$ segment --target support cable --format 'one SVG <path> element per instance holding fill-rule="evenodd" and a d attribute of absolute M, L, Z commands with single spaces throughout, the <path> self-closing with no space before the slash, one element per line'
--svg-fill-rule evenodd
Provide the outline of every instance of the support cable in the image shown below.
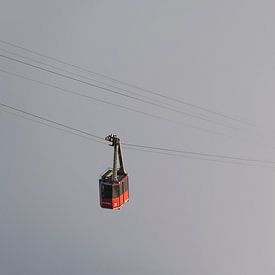
<path fill-rule="evenodd" d="M 68 62 L 63 61 L 54 57 L 44 54 L 38 52 L 18 45 L 14 43 L 9 42 L 2 39 L 0 39 L 0 42 L 6 45 L 12 46 L 12 47 L 23 50 L 26 52 L 28 52 L 36 55 L 59 63 L 79 70 L 90 74 L 96 75 L 103 78 L 108 79 L 117 83 L 128 86 L 141 91 L 158 96 L 162 98 L 167 99 L 174 102 L 180 103 L 184 105 L 204 111 L 227 119 L 245 124 L 247 124 L 251 125 L 252 124 L 239 118 L 233 117 L 222 112 L 218 112 L 218 111 L 207 108 L 206 107 L 191 103 L 184 100 L 169 96 L 167 96 L 159 92 L 154 91 L 149 89 L 143 88 L 137 85 L 132 84 L 124 81 L 119 80 L 113 77 L 108 76 L 104 74 L 96 72 Z"/>
<path fill-rule="evenodd" d="M 130 94 L 137 96 L 141 96 L 146 99 L 152 101 L 156 102 L 160 104 L 163 104 L 171 108 L 176 112 L 181 112 L 181 111 L 175 108 L 175 106 L 147 96 L 141 95 L 139 93 L 131 91 L 132 90 L 125 89 L 117 86 L 111 85 L 102 81 L 97 80 L 93 78 L 84 76 L 80 74 L 72 72 L 56 66 L 43 62 L 40 61 L 26 56 L 21 55 L 5 49 L 1 48 L 0 49 L 0 50 L 17 57 L 23 58 L 23 59 L 43 65 L 54 69 L 60 71 L 79 77 L 85 79 L 92 81 L 99 84 L 104 85 L 110 88 L 117 89 Z M 203 114 L 190 111 L 187 113 L 202 117 L 208 117 L 204 115 Z M 165 108 L 165 106 L 162 107 Z"/>
<path fill-rule="evenodd" d="M 205 121 L 209 123 L 211 123 L 225 127 L 227 127 L 233 129 L 238 129 L 235 127 L 229 126 L 221 122 L 219 122 L 206 118 L 186 112 L 178 110 L 153 102 L 139 98 L 135 96 L 128 95 L 111 89 L 109 88 L 104 87 L 73 77 L 69 76 L 65 74 L 61 73 L 38 66 L 27 62 L 1 54 L 0 53 L 0 57 L 15 62 L 43 71 L 71 80 L 90 86 L 96 88 L 103 90 L 106 92 L 116 94 L 137 101 L 154 106 L 160 108 L 172 111 L 173 112 L 179 113 L 193 118 Z"/>
<path fill-rule="evenodd" d="M 64 93 L 67 93 L 82 97 L 87 99 L 99 102 L 116 107 L 122 109 L 144 115 L 149 117 L 166 121 L 172 123 L 178 124 L 182 124 L 188 127 L 196 130 L 205 132 L 221 136 L 229 137 L 233 137 L 234 136 L 229 136 L 226 134 L 213 130 L 207 129 L 197 126 L 192 125 L 186 122 L 173 120 L 165 117 L 156 115 L 135 109 L 136 108 L 127 107 L 127 106 L 114 103 L 101 99 L 88 95 L 75 91 L 69 89 L 63 88 L 59 86 L 51 84 L 41 81 L 30 78 L 22 75 L 1 69 L 0 68 L 0 72 L 2 72 L 8 75 L 26 80 L 34 83 L 48 87 L 53 88 Z"/>
<path fill-rule="evenodd" d="M 239 157 L 224 155 L 212 154 L 190 151 L 173 149 L 162 147 L 149 146 L 130 143 L 122 143 L 124 146 L 140 150 L 140 151 L 145 150 L 153 150 L 153 152 L 163 152 L 169 154 L 178 153 L 182 155 L 196 157 L 203 157 L 202 160 L 206 157 L 215 159 L 217 161 L 222 160 L 237 161 L 241 161 L 251 163 L 259 164 L 274 165 L 275 161 L 264 160 Z M 98 141 L 98 140 L 102 142 L 104 139 L 99 136 L 86 131 L 81 130 L 53 120 L 43 117 L 39 115 L 33 114 L 24 110 L 5 104 L 0 102 L 0 106 L 4 107 L 11 110 L 18 112 L 22 114 L 27 115 L 46 122 L 65 128 L 71 131 L 74 131 L 86 136 L 94 138 Z"/>

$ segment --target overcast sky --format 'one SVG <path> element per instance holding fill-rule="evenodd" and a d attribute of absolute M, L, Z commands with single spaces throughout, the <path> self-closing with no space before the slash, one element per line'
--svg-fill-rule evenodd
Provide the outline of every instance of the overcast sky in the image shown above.
<path fill-rule="evenodd" d="M 0 57 L 0 70 L 4 70 L 169 119 L 163 120 L 132 112 L 60 91 L 0 72 L 0 102 L 104 137 L 116 132 L 124 142 L 192 151 L 275 161 L 274 123 L 275 51 L 275 2 L 271 0 L 137 1 L 80 1 L 0 0 L 0 39 L 132 84 L 252 123 L 252 126 L 169 101 L 183 112 L 196 112 L 218 123 L 194 118 L 139 102 L 79 83 Z M 275 169 L 198 160 L 123 149 L 125 165 L 130 179 L 130 202 L 117 212 L 99 208 L 98 189 L 99 174 L 112 164 L 112 148 L 51 128 L 0 111 L 0 273 L 6 275 L 81 275 L 134 274 L 243 275 L 273 275 L 275 268 L 275 199 Z M 13 56 L 2 49 L 37 59 L 96 80 L 129 89 L 125 86 L 34 55 L 0 42 L 0 55 Z M 135 89 L 143 98 L 149 94 Z M 156 100 L 166 101 L 162 98 L 151 96 Z"/>

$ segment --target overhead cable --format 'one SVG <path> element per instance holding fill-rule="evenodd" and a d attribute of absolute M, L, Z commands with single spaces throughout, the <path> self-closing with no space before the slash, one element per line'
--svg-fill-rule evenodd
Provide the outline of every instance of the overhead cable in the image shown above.
<path fill-rule="evenodd" d="M 106 145 L 106 142 L 98 140 L 90 136 L 84 135 L 85 134 L 80 134 L 74 131 L 75 130 L 70 130 L 66 128 L 65 129 L 63 125 L 62 127 L 55 126 L 49 123 L 49 122 L 47 123 L 40 119 L 39 120 L 29 117 L 26 116 L 22 114 L 16 113 L 14 111 L 9 111 L 5 109 L 2 107 L 0 107 L 0 110 L 11 115 L 16 116 L 22 119 L 34 122 L 42 125 L 51 128 L 67 133 L 92 141 Z M 30 116 L 29 113 L 28 116 Z M 16 112 L 18 112 L 17 110 Z"/>
<path fill-rule="evenodd" d="M 83 78 L 108 87 L 110 88 L 117 89 L 130 94 L 137 96 L 141 96 L 146 99 L 152 101 L 156 102 L 160 104 L 164 104 L 163 108 L 165 108 L 165 105 L 171 108 L 176 112 L 182 112 L 176 108 L 172 105 L 156 99 L 142 95 L 136 92 L 130 91 L 132 90 L 122 88 L 117 86 L 111 85 L 102 81 L 76 73 L 67 70 L 41 61 L 37 60 L 36 59 L 21 55 L 5 49 L 1 48 L 0 49 L 0 50 L 12 55 L 15 56 L 40 64 L 54 69 L 60 71 L 71 74 L 72 75 Z M 206 117 L 206 116 L 200 113 L 192 112 L 193 111 L 188 111 L 189 114 L 191 114 L 199 116 Z"/>
<path fill-rule="evenodd" d="M 100 89 L 106 92 L 115 94 L 141 102 L 147 104 L 160 108 L 172 111 L 173 112 L 179 113 L 193 118 L 201 120 L 218 125 L 231 128 L 236 129 L 235 127 L 226 125 L 223 123 L 219 122 L 206 118 L 196 115 L 192 114 L 182 111 L 171 108 L 167 106 L 160 105 L 160 104 L 143 99 L 133 96 L 122 93 L 109 88 L 103 87 L 83 80 L 72 77 L 68 75 L 51 70 L 33 64 L 14 58 L 4 55 L 0 54 L 0 57 L 15 62 L 43 71 L 56 75 L 60 77 L 75 81 L 92 87 Z"/>
<path fill-rule="evenodd" d="M 130 83 L 123 81 L 117 79 L 106 75 L 101 73 L 96 72 L 82 67 L 77 65 L 72 64 L 50 56 L 38 52 L 15 44 L 4 40 L 0 39 L 0 42 L 4 44 L 9 45 L 15 48 L 17 48 L 25 51 L 48 59 L 59 63 L 79 70 L 88 73 L 102 77 L 126 86 L 131 87 L 150 94 L 158 96 L 162 98 L 167 99 L 174 102 L 180 103 L 187 106 L 198 109 L 202 111 L 210 113 L 230 120 L 235 121 L 246 124 L 250 124 L 250 123 L 241 119 L 234 117 L 233 117 L 222 112 L 219 112 L 215 110 L 212 110 L 203 106 L 198 105 L 188 102 L 184 100 L 169 96 L 163 94 L 152 90 L 143 88 L 137 85 L 134 85 Z"/>
<path fill-rule="evenodd" d="M 28 115 L 53 124 L 59 126 L 63 127 L 70 130 L 75 131 L 88 136 L 95 138 L 99 140 L 103 140 L 105 139 L 101 137 L 90 133 L 86 131 L 75 128 L 71 126 L 66 125 L 62 123 L 52 120 L 49 119 L 32 113 L 26 111 L 3 103 L 0 103 L 0 106 L 2 106 L 9 109 Z"/>
<path fill-rule="evenodd" d="M 0 68 L 0 72 L 2 72 L 11 76 L 19 78 L 39 84 L 48 87 L 53 88 L 57 90 L 62 92 L 71 94 L 85 98 L 95 101 L 110 105 L 118 108 L 137 113 L 150 117 L 157 119 L 163 120 L 169 122 L 178 124 L 182 124 L 190 128 L 200 131 L 206 132 L 212 134 L 228 137 L 232 137 L 223 133 L 213 130 L 207 129 L 197 126 L 192 125 L 186 122 L 173 120 L 162 116 L 160 116 L 142 111 L 141 111 L 137 109 L 114 103 L 101 99 L 72 90 L 63 88 L 59 86 L 51 84 L 41 81 L 30 78 L 22 75 L 1 69 Z"/>
<path fill-rule="evenodd" d="M 274 169 L 274 166 L 270 165 L 265 165 L 257 163 L 250 163 L 238 161 L 229 160 L 225 160 L 210 158 L 196 156 L 192 156 L 185 154 L 181 153 L 181 154 L 165 152 L 166 151 L 160 151 L 145 149 L 138 148 L 132 147 L 128 147 L 125 143 L 123 147 L 128 150 L 132 150 L 137 151 L 144 152 L 152 154 L 155 154 L 167 156 L 182 158 L 197 160 L 207 161 L 211 162 L 215 162 L 227 164 L 240 165 L 246 166 L 259 167 L 270 168 Z"/>
<path fill-rule="evenodd" d="M 143 145 L 139 145 L 127 143 L 121 143 L 129 147 L 140 148 L 156 150 L 174 153 L 182 153 L 187 154 L 200 156 L 217 158 L 222 159 L 226 159 L 242 161 L 257 162 L 262 163 L 275 164 L 275 161 L 270 161 L 254 159 L 237 157 L 224 155 L 213 154 L 203 153 L 191 151 L 179 150 L 167 148 L 150 146 Z"/>
<path fill-rule="evenodd" d="M 130 143 L 121 143 L 125 146 L 145 150 L 152 150 L 169 153 L 174 153 L 185 154 L 187 158 L 189 154 L 190 156 L 200 157 L 209 157 L 218 160 L 242 161 L 250 163 L 265 164 L 270 164 L 274 165 L 275 161 L 262 160 L 231 156 L 225 155 L 211 154 L 198 152 L 181 150 L 173 149 L 162 147 L 149 146 Z M 41 116 L 39 115 L 33 114 L 24 110 L 5 104 L 0 102 L 0 106 L 7 108 L 20 113 L 25 114 L 38 119 L 44 121 L 51 123 L 55 125 L 60 126 L 69 130 L 74 131 L 87 136 L 95 138 L 100 141 L 105 140 L 99 136 L 86 131 L 81 130 L 77 128 L 70 126 L 64 124 Z"/>

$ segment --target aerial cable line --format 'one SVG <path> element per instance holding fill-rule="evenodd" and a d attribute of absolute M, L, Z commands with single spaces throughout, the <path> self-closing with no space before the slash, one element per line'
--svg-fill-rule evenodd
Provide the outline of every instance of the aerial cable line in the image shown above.
<path fill-rule="evenodd" d="M 37 80 L 15 73 L 0 69 L 0 71 L 6 74 L 29 81 L 45 86 L 50 87 L 63 92 L 72 94 L 78 96 L 93 100 L 99 102 L 107 104 L 113 106 L 125 109 L 129 111 L 131 111 L 145 115 L 150 116 L 154 118 L 157 118 L 165 120 L 172 122 L 174 122 L 174 121 L 163 117 L 148 113 L 141 111 L 122 105 L 114 103 L 101 99 L 88 95 L 68 89 L 63 88 L 59 86 L 51 84 L 38 80 Z"/>
<path fill-rule="evenodd" d="M 220 163 L 237 165 L 250 166 L 259 167 L 270 168 L 274 169 L 274 167 L 265 165 L 258 164 L 254 164 L 239 162 L 224 160 L 214 159 L 208 158 L 196 157 L 188 155 L 171 153 L 167 152 L 144 149 L 129 147 L 128 148 L 127 145 L 123 147 L 127 150 L 131 150 L 149 153 L 153 154 L 157 154 L 166 156 L 170 156 L 183 158 L 196 160 L 200 160 L 213 162 Z M 33 119 L 17 113 L 3 109 L 3 107 L 0 107 L 0 111 L 4 112 L 17 117 L 36 123 L 67 133 L 74 135 L 75 135 L 84 139 L 106 145 L 106 142 L 100 141 L 88 136 L 83 135 L 66 129 L 51 125 L 40 120 Z"/>
<path fill-rule="evenodd" d="M 254 159 L 245 158 L 229 156 L 225 155 L 212 154 L 196 152 L 192 151 L 179 150 L 167 148 L 150 146 L 143 145 L 139 145 L 127 143 L 121 143 L 124 145 L 129 146 L 127 147 L 139 148 L 156 150 L 174 153 L 180 153 L 193 155 L 207 157 L 211 157 L 221 159 L 225 159 L 241 161 L 256 162 L 262 163 L 275 164 L 275 161 L 269 161 Z"/>
<path fill-rule="evenodd" d="M 158 147 L 142 145 L 129 143 L 121 143 L 125 146 L 135 148 L 142 150 L 154 150 L 154 153 L 158 151 L 167 153 L 171 154 L 172 153 L 176 153 L 183 154 L 187 156 L 204 157 L 202 158 L 208 157 L 213 158 L 217 160 L 242 161 L 250 163 L 265 164 L 275 164 L 275 161 L 261 160 L 257 159 L 253 159 L 238 157 L 223 155 L 203 153 L 191 151 L 178 150 L 162 147 Z M 0 102 L 0 106 L 4 107 L 23 114 L 28 115 L 37 119 L 65 128 L 71 131 L 74 131 L 89 137 L 92 137 L 102 142 L 104 139 L 99 136 L 86 131 L 81 130 L 53 120 L 37 115 L 15 107 L 5 104 Z"/>
<path fill-rule="evenodd" d="M 156 151 L 143 149 L 135 148 L 124 146 L 125 151 L 126 150 L 132 150 L 136 151 L 149 153 L 154 154 L 158 154 L 164 156 L 170 156 L 188 159 L 206 161 L 218 163 L 229 164 L 245 166 L 254 167 L 261 167 L 274 169 L 274 167 L 268 165 L 254 164 L 233 161 L 214 159 L 208 158 L 196 157 L 188 155 L 180 154 L 176 154 L 165 152 Z M 11 115 L 19 117 L 25 120 L 31 121 L 60 131 L 74 135 L 75 135 L 84 139 L 106 145 L 106 142 L 96 140 L 93 138 L 76 133 L 77 132 L 70 131 L 66 129 L 51 125 L 42 121 L 40 121 L 9 111 L 8 111 L 0 107 L 0 111 L 7 113 Z"/>
<path fill-rule="evenodd" d="M 171 153 L 167 152 L 150 150 L 148 149 L 143 149 L 131 147 L 127 147 L 127 145 L 123 147 L 127 150 L 131 150 L 150 153 L 154 154 L 158 154 L 160 155 L 177 157 L 189 159 L 206 161 L 220 163 L 238 165 L 257 167 L 271 168 L 274 169 L 274 167 L 266 165 L 248 163 L 240 162 L 225 160 L 207 158 L 197 157 L 188 155 Z M 83 135 L 66 129 L 51 125 L 51 124 L 43 122 L 44 121 L 37 120 L 9 111 L 6 110 L 0 107 L 1 111 L 21 118 L 25 120 L 27 120 L 55 129 L 83 138 L 87 140 L 96 142 L 102 144 L 106 145 L 106 142 L 100 141 L 88 136 Z"/>
<path fill-rule="evenodd" d="M 63 127 L 70 130 L 75 131 L 80 133 L 94 138 L 101 141 L 104 141 L 104 138 L 101 137 L 90 133 L 89 132 L 78 129 L 64 124 L 59 122 L 54 121 L 44 117 L 28 112 L 24 110 L 20 109 L 14 107 L 0 102 L 0 105 L 7 108 L 33 117 L 53 124 L 59 126 Z"/>
<path fill-rule="evenodd" d="M 73 77 L 57 72 L 32 64 L 25 62 L 21 60 L 4 55 L 0 54 L 0 57 L 28 66 L 56 75 L 61 77 L 81 83 L 89 86 L 103 90 L 107 92 L 119 95 L 128 98 L 144 103 L 164 109 L 168 110 L 188 116 L 194 118 L 201 120 L 218 125 L 235 129 L 237 128 L 229 126 L 223 123 L 219 122 L 196 115 L 191 114 L 187 112 L 176 110 L 167 106 L 164 106 L 157 103 L 146 100 L 133 96 L 122 93 L 109 88 L 104 87 Z"/>
<path fill-rule="evenodd" d="M 230 120 L 250 125 L 251 123 L 248 122 L 241 119 L 230 116 L 222 112 L 220 112 L 198 105 L 173 97 L 164 95 L 165 94 L 148 89 L 143 88 L 139 86 L 131 84 L 127 82 L 119 80 L 115 78 L 108 76 L 107 75 L 90 70 L 77 65 L 72 64 L 50 56 L 43 54 L 33 50 L 29 49 L 26 48 L 4 40 L 0 39 L 0 42 L 4 44 L 9 45 L 15 48 L 17 48 L 36 55 L 39 56 L 49 59 L 64 65 L 69 66 L 87 73 L 93 74 L 127 86 L 151 94 L 158 96 L 162 98 L 167 99 L 174 102 L 180 103 L 187 106 L 198 109 L 202 111 L 210 113 Z"/>
<path fill-rule="evenodd" d="M 46 63 L 32 58 L 18 54 L 8 50 L 1 48 L 0 49 L 0 50 L 18 57 L 37 63 L 55 69 L 59 71 L 64 71 L 62 72 L 68 73 L 75 76 L 80 77 L 84 79 L 90 80 L 96 83 L 104 85 L 108 87 L 109 87 L 123 91 L 134 95 L 141 96 L 141 95 L 135 92 L 116 86 L 111 85 L 102 81 L 97 80 L 89 77 L 84 76 L 80 74 L 69 71 L 59 67 L 55 66 L 51 64 Z M 163 102 L 162 101 L 158 101 L 150 97 L 142 96 L 143 97 L 147 99 L 155 101 L 159 103 L 164 104 L 171 107 L 175 107 L 171 105 Z"/>
<path fill-rule="evenodd" d="M 41 120 L 39 120 L 25 116 L 21 114 L 6 110 L 2 107 L 0 107 L 0 110 L 11 115 L 16 116 L 25 120 L 31 121 L 48 127 L 51 128 L 67 133 L 72 134 L 85 139 L 99 143 L 106 145 L 106 142 L 100 141 L 94 138 L 89 136 L 85 136 L 84 134 L 80 134 L 78 133 L 63 127 L 63 128 L 56 126 L 50 124 L 49 122 L 47 123 L 40 119 Z M 28 114 L 29 116 L 31 115 L 29 114 Z"/>
<path fill-rule="evenodd" d="M 41 81 L 30 78 L 22 75 L 1 69 L 0 68 L 0 72 L 4 73 L 13 77 L 16 77 L 48 87 L 55 89 L 64 93 L 67 93 L 85 98 L 105 104 L 113 106 L 122 109 L 144 115 L 153 118 L 158 119 L 172 123 L 178 124 L 182 124 L 190 128 L 198 131 L 207 132 L 207 133 L 222 136 L 229 138 L 236 138 L 235 136 L 226 134 L 216 131 L 192 125 L 188 123 L 181 121 L 172 120 L 165 117 L 160 116 L 145 112 L 129 107 L 104 100 L 88 95 L 68 89 L 63 88 L 59 86 L 51 84 Z M 247 141 L 246 139 L 242 139 L 243 141 Z"/>
<path fill-rule="evenodd" d="M 181 111 L 177 109 L 173 105 L 164 102 L 147 96 L 141 95 L 139 93 L 126 89 L 116 86 L 97 80 L 93 78 L 84 76 L 80 74 L 72 72 L 56 66 L 37 60 L 36 59 L 21 55 L 5 49 L 1 48 L 0 49 L 0 50 L 18 57 L 49 67 L 59 71 L 62 71 L 78 77 L 92 81 L 99 84 L 104 85 L 111 88 L 120 90 L 127 93 L 137 96 L 140 96 L 148 100 L 154 101 L 158 103 L 163 104 L 169 107 L 174 109 L 174 111 L 178 112 L 182 112 Z M 208 117 L 205 115 L 200 113 L 192 112 L 194 111 L 189 111 L 189 113 L 195 115 L 204 117 Z"/>
<path fill-rule="evenodd" d="M 87 95 L 82 93 L 67 89 L 51 84 L 37 80 L 28 77 L 15 73 L 0 69 L 0 72 L 2 72 L 11 76 L 19 78 L 36 83 L 40 85 L 41 85 L 53 88 L 60 91 L 82 97 L 99 102 L 120 108 L 125 110 L 130 111 L 144 115 L 150 117 L 157 119 L 163 120 L 169 122 L 179 124 L 183 124 L 188 127 L 194 129 L 198 131 L 203 131 L 208 133 L 226 137 L 231 138 L 236 138 L 233 136 L 227 135 L 223 133 L 212 130 L 207 129 L 196 126 L 191 125 L 185 122 L 177 121 L 173 120 L 160 116 L 141 111 L 133 108 L 127 107 L 127 106 L 114 103 Z"/>
<path fill-rule="evenodd" d="M 226 134 L 213 130 L 207 129 L 197 126 L 192 125 L 188 123 L 182 121 L 178 121 L 166 118 L 166 117 L 156 115 L 135 109 L 127 106 L 114 103 L 104 100 L 88 95 L 78 92 L 60 87 L 56 85 L 51 84 L 30 78 L 19 74 L 4 70 L 0 69 L 0 72 L 2 72 L 11 76 L 19 78 L 36 83 L 40 85 L 46 86 L 52 88 L 53 88 L 64 93 L 67 93 L 82 97 L 99 102 L 120 108 L 129 111 L 141 114 L 150 117 L 154 118 L 177 124 L 182 124 L 188 127 L 196 130 L 205 132 L 216 135 L 223 136 L 229 138 L 237 138 L 233 135 L 230 135 Z"/>
<path fill-rule="evenodd" d="M 223 163 L 228 164 L 241 165 L 246 166 L 259 167 L 270 168 L 274 169 L 274 166 L 269 165 L 265 165 L 257 163 L 249 163 L 237 161 L 229 160 L 225 160 L 210 158 L 196 156 L 192 156 L 184 154 L 179 154 L 166 152 L 162 151 L 158 151 L 146 149 L 142 149 L 133 147 L 128 147 L 128 146 L 124 144 L 123 148 L 125 149 L 123 150 L 131 150 L 149 153 L 153 154 L 157 154 L 161 155 L 168 156 L 183 158 L 197 160 L 201 160 L 205 161 Z"/>
<path fill-rule="evenodd" d="M 71 90 L 63 88 L 59 86 L 51 84 L 37 80 L 15 73 L 0 69 L 0 72 L 2 72 L 11 76 L 19 78 L 39 84 L 48 87 L 53 88 L 57 90 L 62 92 L 71 94 L 99 102 L 123 109 L 127 111 L 129 111 L 141 114 L 149 117 L 166 121 L 172 123 L 178 124 L 182 124 L 188 127 L 196 130 L 205 132 L 216 135 L 228 137 L 232 138 L 233 137 L 217 131 L 207 129 L 197 126 L 192 125 L 186 122 L 173 120 L 168 118 L 156 115 L 135 109 L 136 108 L 127 107 L 127 106 L 114 103 L 85 94 Z"/>
<path fill-rule="evenodd" d="M 60 63 L 65 65 L 65 64 L 69 65 L 73 67 L 74 65 L 64 62 L 61 61 L 57 59 L 52 58 L 48 56 L 41 55 L 38 53 L 27 49 L 16 45 L 2 40 L 0 40 L 0 42 L 13 46 L 13 47 L 23 49 L 23 50 L 31 52 L 39 56 L 39 55 L 45 57 L 45 58 L 54 60 Z M 2 50 L 24 58 L 28 58 L 28 57 L 26 57 L 13 53 L 13 52 L 2 49 Z M 246 122 L 246 124 L 250 125 L 251 126 L 256 127 L 258 126 L 250 122 Z M 34 61 L 37 62 L 53 67 L 55 67 L 49 64 L 47 64 L 36 60 Z M 221 135 L 228 136 L 226 135 L 221 133 L 215 132 L 219 135 Z M 119 89 L 130 92 L 128 90 L 117 87 Z M 69 73 L 71 73 L 75 75 L 79 75 L 72 72 Z M 214 133 L 215 131 L 208 130 L 210 131 L 208 132 L 212 132 Z M 159 101 L 157 101 L 163 103 L 161 104 L 166 104 L 166 103 Z M 57 69 L 61 70 L 66 71 L 60 68 Z M 29 58 L 30 59 L 30 60 L 34 60 L 34 59 Z M 80 76 L 84 78 L 86 77 L 84 76 Z M 118 83 L 121 81 L 117 80 Z M 96 74 L 95 71 L 94 74 Z M 192 112 L 193 114 L 195 113 L 193 112 Z M 79 68 L 81 69 L 80 66 Z M 109 84 L 104 84 L 107 85 Z M 132 93 L 135 94 L 137 93 Z M 167 105 L 170 106 L 172 105 Z M 91 73 L 93 73 L 92 71 Z M 113 87 L 115 87 L 114 85 Z M 147 98 L 149 98 L 148 96 Z M 197 114 L 196 112 L 195 114 Z M 191 125 L 190 127 L 192 127 Z M 68 72 L 70 71 L 67 71 Z"/>
<path fill-rule="evenodd" d="M 144 149 L 129 147 L 128 148 L 126 144 L 123 149 L 150 153 L 154 154 L 158 154 L 160 155 L 177 157 L 196 160 L 200 160 L 214 162 L 229 164 L 240 165 L 248 166 L 261 167 L 270 168 L 274 169 L 275 168 L 271 166 L 256 164 L 258 165 L 247 163 L 230 161 L 226 160 L 221 160 L 208 158 L 196 157 L 188 155 L 171 153 L 167 152 Z M 75 132 L 46 123 L 42 121 L 33 119 L 4 109 L 0 107 L 0 111 L 7 113 L 11 115 L 19 117 L 25 120 L 31 121 L 48 127 L 51 128 L 83 138 L 87 140 L 96 142 L 102 144 L 106 145 L 106 142 L 100 141 L 88 136 L 82 135 Z"/>

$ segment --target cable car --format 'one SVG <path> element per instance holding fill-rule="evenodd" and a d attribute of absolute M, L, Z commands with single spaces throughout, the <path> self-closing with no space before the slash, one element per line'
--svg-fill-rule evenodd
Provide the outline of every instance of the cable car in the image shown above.
<path fill-rule="evenodd" d="M 114 209 L 118 209 L 127 202 L 129 201 L 129 187 L 128 176 L 124 168 L 120 139 L 115 135 L 109 135 L 104 139 L 112 143 L 109 145 L 114 147 L 113 168 L 108 170 L 100 177 L 99 182 L 100 204 L 101 208 Z M 119 162 L 119 169 L 118 166 L 118 160 Z"/>

